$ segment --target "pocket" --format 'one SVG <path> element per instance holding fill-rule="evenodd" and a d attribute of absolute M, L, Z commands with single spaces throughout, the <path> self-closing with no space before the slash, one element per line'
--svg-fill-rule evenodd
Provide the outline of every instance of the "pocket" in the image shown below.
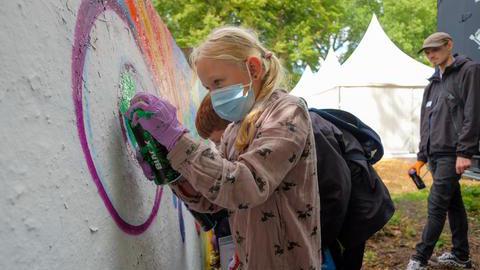
<path fill-rule="evenodd" d="M 441 157 L 437 158 L 436 163 L 437 161 L 437 169 L 433 174 L 435 180 L 436 178 L 436 181 L 445 181 L 449 182 L 453 179 L 458 182 L 460 176 L 456 172 L 456 157 L 453 157 L 449 156 L 447 157 Z"/>
<path fill-rule="evenodd" d="M 428 168 L 428 169 L 431 173 L 433 175 L 435 171 L 436 167 L 436 161 L 430 158 L 427 164 Z"/>

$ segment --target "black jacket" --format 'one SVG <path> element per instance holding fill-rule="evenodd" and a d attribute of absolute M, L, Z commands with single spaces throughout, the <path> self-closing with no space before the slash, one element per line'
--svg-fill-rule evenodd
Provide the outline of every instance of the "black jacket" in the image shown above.
<path fill-rule="evenodd" d="M 374 234 L 385 226 L 396 211 L 388 190 L 382 180 L 373 167 L 365 160 L 348 160 L 348 165 L 351 172 L 351 192 L 348 210 L 339 237 L 340 241 L 345 248 L 355 247 L 363 243 Z M 345 149 L 344 151 L 347 155 L 357 153 L 365 155 L 362 145 L 359 142 L 353 135 L 343 130 L 343 142 Z"/>
<path fill-rule="evenodd" d="M 441 78 L 438 66 L 425 90 L 422 103 L 420 125 L 420 139 L 419 152 L 417 155 L 418 160 L 427 161 L 429 156 L 458 156 L 470 158 L 479 152 L 480 128 L 480 65 L 464 56 L 454 55 L 455 59 L 453 63 L 445 69 L 443 76 Z"/>
<path fill-rule="evenodd" d="M 363 148 L 356 138 L 347 131 L 340 129 L 314 112 L 310 112 L 315 139 L 317 155 L 317 168 L 321 205 L 321 221 L 322 247 L 328 247 L 336 240 L 340 241 L 345 248 L 354 247 L 364 242 L 387 223 L 395 211 L 393 203 L 386 187 L 371 165 L 365 160 L 351 160 L 347 157 L 355 153 L 365 157 Z"/>
<path fill-rule="evenodd" d="M 343 133 L 331 123 L 324 119 L 316 113 L 309 112 L 312 122 L 312 126 L 314 133 L 317 158 L 317 174 L 320 194 L 321 206 L 321 227 L 322 249 L 333 245 L 337 239 L 342 228 L 348 207 L 351 189 L 350 170 L 342 155 L 342 149 L 338 142 Z"/>

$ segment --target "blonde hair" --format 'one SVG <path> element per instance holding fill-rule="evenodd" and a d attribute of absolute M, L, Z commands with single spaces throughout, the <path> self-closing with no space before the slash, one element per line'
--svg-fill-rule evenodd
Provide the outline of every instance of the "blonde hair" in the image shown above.
<path fill-rule="evenodd" d="M 207 37 L 205 41 L 196 48 L 194 48 L 190 56 L 190 61 L 194 69 L 196 69 L 196 63 L 199 59 L 204 58 L 228 61 L 238 63 L 243 65 L 246 59 L 251 56 L 256 56 L 261 59 L 264 72 L 260 89 L 256 96 L 256 103 L 266 99 L 283 83 L 284 75 L 284 70 L 278 58 L 263 46 L 254 32 L 240 27 L 228 26 L 216 29 Z M 235 144 L 236 149 L 240 152 L 244 150 L 252 141 L 256 130 L 255 123 L 265 108 L 259 106 L 248 113 L 242 121 Z"/>

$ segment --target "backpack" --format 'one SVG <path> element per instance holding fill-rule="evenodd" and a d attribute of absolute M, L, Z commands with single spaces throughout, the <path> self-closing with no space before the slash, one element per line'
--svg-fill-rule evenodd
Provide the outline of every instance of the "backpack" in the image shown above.
<path fill-rule="evenodd" d="M 316 134 L 321 133 L 328 137 L 332 137 L 330 133 L 334 133 L 335 140 L 330 140 L 331 144 L 335 143 L 348 167 L 350 174 L 350 196 L 346 199 L 348 206 L 337 238 L 344 247 L 353 247 L 363 243 L 386 224 L 395 211 L 393 202 L 386 187 L 372 165 L 379 161 L 382 157 L 384 152 L 380 137 L 376 132 L 351 113 L 345 111 L 333 109 L 316 109 L 309 109 L 316 142 L 320 137 Z M 317 172 L 327 171 L 333 168 L 321 168 L 326 165 L 317 163 Z M 323 174 L 319 174 L 319 187 L 323 186 Z M 321 190 L 320 194 L 330 194 L 330 190 Z M 321 149 L 319 149 L 317 156 L 321 156 Z M 320 145 L 325 143 L 319 141 Z"/>
<path fill-rule="evenodd" d="M 351 113 L 342 110 L 334 109 L 316 109 L 312 108 L 308 110 L 321 116 L 321 117 L 335 125 L 338 129 L 344 130 L 354 136 L 357 141 L 362 145 L 364 152 L 363 154 L 357 153 L 347 153 L 347 159 L 365 160 L 372 165 L 379 161 L 383 157 L 384 151 L 380 136 L 371 128 Z"/>

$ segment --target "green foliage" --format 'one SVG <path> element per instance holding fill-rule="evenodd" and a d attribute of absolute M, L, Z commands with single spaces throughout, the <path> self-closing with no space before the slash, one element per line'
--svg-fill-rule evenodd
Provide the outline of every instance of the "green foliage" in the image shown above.
<path fill-rule="evenodd" d="M 415 221 L 411 219 L 401 210 L 397 209 L 393 216 L 392 217 L 389 221 L 386 227 L 382 230 L 391 236 L 395 235 L 394 231 L 400 231 L 400 232 L 403 237 L 410 238 L 414 238 L 417 234 L 417 232 L 414 225 Z"/>
<path fill-rule="evenodd" d="M 377 259 L 377 255 L 375 251 L 371 250 L 366 250 L 364 254 L 364 259 L 365 263 L 369 263 L 373 262 Z"/>
<path fill-rule="evenodd" d="M 389 221 L 388 224 L 393 226 L 397 226 L 401 225 L 401 216 L 397 209 L 396 211 L 392 217 Z"/>
<path fill-rule="evenodd" d="M 316 0 L 293 1 L 265 0 L 237 0 L 227 1 L 223 0 L 201 1 L 182 0 L 172 1 L 163 1 L 155 0 L 153 4 L 170 29 L 180 47 L 194 47 L 207 36 L 214 28 L 224 25 L 239 25 L 256 30 L 267 47 L 284 59 L 286 67 L 291 70 L 295 67 L 298 60 L 316 67 L 320 53 L 328 51 L 328 40 L 331 33 L 340 30 L 331 23 L 339 18 L 339 5 L 333 0 L 320 1 Z"/>
<path fill-rule="evenodd" d="M 472 185 L 468 185 L 462 184 L 461 186 L 462 192 L 462 196 L 464 203 L 467 212 L 480 212 L 480 184 Z M 410 202 L 421 201 L 426 202 L 429 194 L 429 189 L 424 189 L 419 191 L 400 194 L 394 195 L 392 197 L 393 201 L 396 203 L 403 201 L 412 201 Z M 462 182 L 467 180 L 462 180 Z"/>
<path fill-rule="evenodd" d="M 429 191 L 429 189 L 424 189 L 419 191 L 406 193 L 394 195 L 392 197 L 394 202 L 396 203 L 402 201 L 424 201 L 426 202 L 428 197 Z"/>
<path fill-rule="evenodd" d="M 439 238 L 435 245 L 435 248 L 438 249 L 442 249 L 448 242 L 446 235 L 443 233 L 442 233 Z"/>
<path fill-rule="evenodd" d="M 480 212 L 480 185 L 473 185 L 471 186 L 462 186 L 462 195 L 465 207 L 468 212 Z"/>
<path fill-rule="evenodd" d="M 351 54 L 358 44 L 367 28 L 373 13 L 377 14 L 387 33 L 402 50 L 414 58 L 425 61 L 422 55 L 416 53 L 424 38 L 429 34 L 435 31 L 436 19 L 436 0 L 250 0 L 183 0 L 169 1 L 153 0 L 156 9 L 169 28 L 181 48 L 191 48 L 199 44 L 214 28 L 225 25 L 239 25 L 256 30 L 262 42 L 284 60 L 284 65 L 293 75 L 293 83 L 295 84 L 304 67 L 308 64 L 315 70 L 319 67 L 318 58 L 325 57 L 330 45 L 336 50 L 341 49 L 342 54 L 340 58 L 344 60 Z"/>
<path fill-rule="evenodd" d="M 416 59 L 425 63 L 428 63 L 424 55 L 416 53 L 421 47 L 424 39 L 436 30 L 437 0 L 383 0 L 383 16 L 379 19 L 387 34 L 397 46 L 403 50 L 407 54 Z"/>
<path fill-rule="evenodd" d="M 386 33 L 398 47 L 410 56 L 427 64 L 427 60 L 423 54 L 417 54 L 418 51 L 425 38 L 436 30 L 437 0 L 339 0 L 342 1 L 343 12 L 340 20 L 342 32 L 333 34 L 335 36 L 334 49 L 338 49 L 345 45 L 347 49 L 346 53 L 341 57 L 344 61 L 353 52 L 363 36 L 371 19 L 371 14 L 375 13 Z"/>
<path fill-rule="evenodd" d="M 333 49 L 337 50 L 343 47 L 347 50 L 343 55 L 340 55 L 340 60 L 343 61 L 347 59 L 358 45 L 366 31 L 371 20 L 372 14 L 376 14 L 379 17 L 381 17 L 382 11 L 382 1 L 370 0 L 339 0 L 339 3 L 342 9 L 341 11 L 341 15 L 337 23 L 341 31 L 332 34 L 333 40 Z"/>

